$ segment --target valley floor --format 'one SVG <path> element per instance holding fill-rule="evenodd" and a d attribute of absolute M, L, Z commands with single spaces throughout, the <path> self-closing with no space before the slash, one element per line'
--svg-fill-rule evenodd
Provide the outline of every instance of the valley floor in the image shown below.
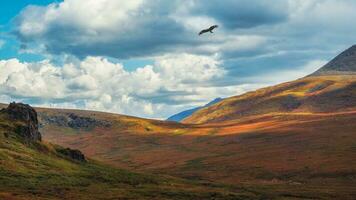
<path fill-rule="evenodd" d="M 136 171 L 170 175 L 195 180 L 201 180 L 226 184 L 242 187 L 259 194 L 264 194 L 271 197 L 298 199 L 354 199 L 356 195 L 356 146 L 356 111 L 345 112 L 312 114 L 308 113 L 295 113 L 291 114 L 281 113 L 254 116 L 228 122 L 204 125 L 186 125 L 153 121 L 144 121 L 137 119 L 131 121 L 135 129 L 123 127 L 123 119 L 112 118 L 115 122 L 113 128 L 97 128 L 91 131 L 79 130 L 74 131 L 64 128 L 47 126 L 42 131 L 46 140 L 68 147 L 78 148 L 91 157 L 117 167 Z"/>

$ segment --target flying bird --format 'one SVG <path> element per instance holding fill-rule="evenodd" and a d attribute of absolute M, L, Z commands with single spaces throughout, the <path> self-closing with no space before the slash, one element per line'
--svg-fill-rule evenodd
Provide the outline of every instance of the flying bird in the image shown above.
<path fill-rule="evenodd" d="M 201 35 L 208 32 L 213 33 L 213 30 L 216 28 L 218 28 L 218 25 L 214 25 L 210 27 L 210 28 L 202 30 L 203 31 L 199 32 L 199 35 Z"/>

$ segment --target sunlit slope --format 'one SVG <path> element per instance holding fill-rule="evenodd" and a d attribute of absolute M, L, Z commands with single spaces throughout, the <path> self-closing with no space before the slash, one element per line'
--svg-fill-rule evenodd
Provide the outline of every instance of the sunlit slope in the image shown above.
<path fill-rule="evenodd" d="M 216 199 L 242 199 L 259 198 L 254 194 L 236 189 L 239 194 L 229 192 L 221 186 L 215 186 L 207 184 L 200 184 L 179 179 L 155 175 L 140 174 L 114 168 L 106 165 L 100 164 L 87 158 L 87 161 L 79 161 L 60 153 L 63 148 L 59 146 L 39 141 L 32 141 L 25 138 L 22 132 L 27 123 L 11 119 L 6 114 L 0 113 L 0 199 L 14 200 L 75 199 L 150 199 L 209 199 L 213 197 Z"/>
<path fill-rule="evenodd" d="M 356 137 L 355 76 L 322 76 L 307 78 L 263 89 L 230 99 L 244 99 L 243 103 L 251 102 L 250 108 L 245 110 L 240 116 L 225 110 L 229 117 L 200 124 L 183 124 L 153 120 L 99 112 L 38 108 L 43 139 L 65 146 L 79 149 L 89 156 L 116 167 L 136 171 L 170 175 L 185 178 L 229 184 L 244 188 L 263 199 L 354 199 L 356 190 L 354 183 L 356 174 L 355 151 Z M 237 100 L 236 108 L 241 109 L 241 100 Z M 290 98 L 286 102 L 283 98 Z"/>
<path fill-rule="evenodd" d="M 140 119 L 112 115 L 113 125 L 109 127 L 97 127 L 91 130 L 76 129 L 54 125 L 43 127 L 44 139 L 72 148 L 78 148 L 91 157 L 120 168 L 162 174 L 167 174 L 185 178 L 232 184 L 248 188 L 259 194 L 264 194 L 272 197 L 297 196 L 309 198 L 332 199 L 338 197 L 342 199 L 352 199 L 356 191 L 356 186 L 352 183 L 356 174 L 355 151 L 356 131 L 356 110 L 346 112 L 317 114 L 303 113 L 288 113 L 257 115 L 231 121 L 198 125 L 183 125 Z M 82 116 L 87 116 L 94 114 L 90 112 Z M 104 116 L 95 115 L 102 120 Z M 104 115 L 108 121 L 110 115 Z M 61 110 L 56 114 L 63 114 Z"/>
<path fill-rule="evenodd" d="M 345 111 L 355 109 L 356 105 L 356 75 L 341 75 L 339 76 L 312 76 L 274 86 L 261 89 L 238 96 L 227 98 L 220 102 L 212 106 L 199 110 L 182 122 L 186 123 L 196 123 L 219 122 L 237 119 L 249 116 L 272 113 L 324 113 Z"/>

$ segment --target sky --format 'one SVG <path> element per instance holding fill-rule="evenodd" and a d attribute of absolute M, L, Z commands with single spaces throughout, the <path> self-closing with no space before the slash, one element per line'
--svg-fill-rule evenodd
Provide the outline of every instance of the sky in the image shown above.
<path fill-rule="evenodd" d="M 315 71 L 339 53 L 356 42 L 356 28 L 350 20 L 356 18 L 356 1 L 352 0 L 187 0 L 56 0 L 2 0 L 0 9 L 0 102 L 20 101 L 36 106 L 85 109 L 111 112 L 150 118 L 164 119 L 180 111 L 205 104 L 218 97 L 227 97 L 237 95 L 263 87 L 300 78 Z M 199 31 L 215 24 L 220 26 L 213 32 L 198 36 Z"/>

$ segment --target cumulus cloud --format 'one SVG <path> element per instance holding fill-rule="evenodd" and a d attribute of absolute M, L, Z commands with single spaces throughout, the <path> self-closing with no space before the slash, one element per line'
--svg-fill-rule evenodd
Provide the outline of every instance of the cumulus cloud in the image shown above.
<path fill-rule="evenodd" d="M 309 52 L 303 55 L 307 56 L 312 53 L 315 59 L 320 55 L 323 59 L 344 48 L 351 45 L 355 39 L 356 28 L 349 25 L 349 20 L 355 17 L 356 2 L 348 0 L 276 0 L 272 2 L 267 0 L 213 0 L 208 2 L 201 0 L 195 0 L 187 1 L 183 4 L 177 0 L 168 1 L 160 0 L 134 0 L 130 1 L 116 0 L 66 0 L 46 6 L 29 6 L 14 19 L 16 27 L 14 31 L 22 43 L 38 47 L 41 51 L 55 55 L 69 54 L 82 58 L 89 56 L 108 56 L 121 59 L 154 57 L 169 53 L 186 53 L 204 55 L 219 55 L 226 59 L 245 57 L 251 57 L 276 54 L 280 52 L 290 52 L 291 57 L 295 51 L 305 50 Z M 196 33 L 212 24 L 219 24 L 220 28 L 215 34 L 198 37 Z M 325 50 L 324 54 L 317 53 L 321 50 Z M 275 59 L 279 61 L 278 55 Z"/>
<path fill-rule="evenodd" d="M 161 117 L 183 108 L 203 104 L 212 99 L 236 94 L 263 86 L 297 78 L 308 74 L 341 51 L 353 44 L 356 39 L 356 27 L 350 25 L 350 19 L 356 18 L 356 2 L 352 0 L 213 0 L 192 0 L 183 2 L 176 0 L 169 1 L 163 0 L 65 0 L 45 6 L 28 6 L 14 20 L 15 34 L 27 53 L 41 53 L 49 57 L 58 55 L 74 57 L 79 60 L 67 62 L 60 66 L 56 66 L 50 61 L 27 63 L 11 60 L 1 61 L 0 78 L 1 88 L 0 99 L 15 98 L 28 98 L 44 105 L 60 106 L 106 110 L 150 117 Z M 152 65 L 142 66 L 130 72 L 122 64 L 111 62 L 103 57 L 115 58 L 124 61 L 128 59 L 148 59 L 153 61 Z M 198 36 L 197 32 L 213 24 L 220 24 L 219 29 L 213 34 Z"/>
<path fill-rule="evenodd" d="M 242 49 L 255 48 L 263 36 L 255 35 L 237 36 L 224 29 L 247 28 L 282 22 L 288 18 L 288 4 L 282 0 L 272 4 L 267 1 L 250 1 L 242 0 L 236 1 L 226 0 L 222 2 L 218 1 L 207 2 L 200 0 L 189 1 L 184 5 L 178 0 L 169 1 L 157 0 L 152 1 L 142 0 L 125 1 L 121 0 L 112 1 L 106 0 L 99 1 L 93 0 L 66 0 L 59 3 L 54 3 L 45 7 L 37 6 L 29 6 L 16 17 L 16 34 L 23 43 L 37 42 L 42 44 L 46 51 L 55 54 L 72 54 L 79 57 L 94 56 L 109 56 L 119 58 L 125 58 L 155 56 L 165 53 L 179 53 L 183 52 L 213 54 L 218 53 L 231 52 L 233 48 Z M 196 33 L 214 23 L 221 25 L 221 34 L 217 37 L 210 37 L 198 38 Z"/>
<path fill-rule="evenodd" d="M 327 61 L 317 60 L 308 62 L 296 69 L 267 74 L 263 77 L 248 76 L 240 83 L 223 85 L 219 85 L 219 81 L 226 78 L 224 69 L 221 65 L 221 61 L 217 58 L 187 54 L 159 56 L 154 64 L 140 67 L 133 71 L 126 71 L 122 64 L 110 62 L 106 58 L 98 57 L 88 57 L 81 61 L 67 63 L 62 66 L 57 66 L 48 61 L 44 61 L 31 63 L 21 62 L 16 59 L 0 60 L 0 100 L 4 101 L 15 100 L 22 101 L 40 106 L 74 108 L 106 111 L 151 118 L 164 118 L 180 110 L 201 105 L 217 97 L 226 97 L 239 94 L 265 86 L 289 80 L 290 77 L 298 78 L 313 72 Z"/>
<path fill-rule="evenodd" d="M 192 42 L 188 40 L 186 36 L 187 32 L 182 26 L 169 17 L 170 10 L 174 8 L 174 2 L 168 3 L 164 1 L 154 1 L 134 0 L 130 1 L 88 0 L 83 1 L 79 0 L 68 0 L 58 3 L 53 3 L 46 7 L 34 6 L 29 6 L 18 16 L 16 20 L 18 24 L 17 34 L 23 42 L 35 41 L 45 44 L 46 50 L 52 53 L 69 53 L 80 57 L 84 57 L 88 55 L 102 55 L 123 58 L 133 57 L 137 56 L 150 55 L 170 49 L 175 49 L 174 44 L 182 44 Z"/>
<path fill-rule="evenodd" d="M 149 117 L 164 117 L 159 113 L 166 114 L 160 110 L 167 109 L 168 105 L 165 101 L 186 102 L 185 92 L 196 96 L 196 101 L 201 101 L 203 97 L 201 92 L 196 89 L 192 90 L 195 85 L 209 82 L 224 75 L 225 71 L 220 65 L 219 60 L 204 56 L 199 56 L 187 54 L 181 54 L 179 55 L 168 55 L 158 58 L 153 66 L 149 65 L 141 67 L 131 72 L 125 70 L 122 64 L 111 62 L 104 58 L 100 57 L 88 57 L 82 61 L 67 63 L 63 66 L 58 67 L 48 61 L 32 63 L 27 63 L 21 62 L 16 59 L 4 60 L 0 61 L 0 93 L 11 98 L 28 101 L 38 105 L 66 106 L 90 109 L 109 111 Z M 169 91 L 176 94 L 164 96 L 164 91 Z M 159 97 L 162 102 L 155 102 L 153 99 Z"/>

